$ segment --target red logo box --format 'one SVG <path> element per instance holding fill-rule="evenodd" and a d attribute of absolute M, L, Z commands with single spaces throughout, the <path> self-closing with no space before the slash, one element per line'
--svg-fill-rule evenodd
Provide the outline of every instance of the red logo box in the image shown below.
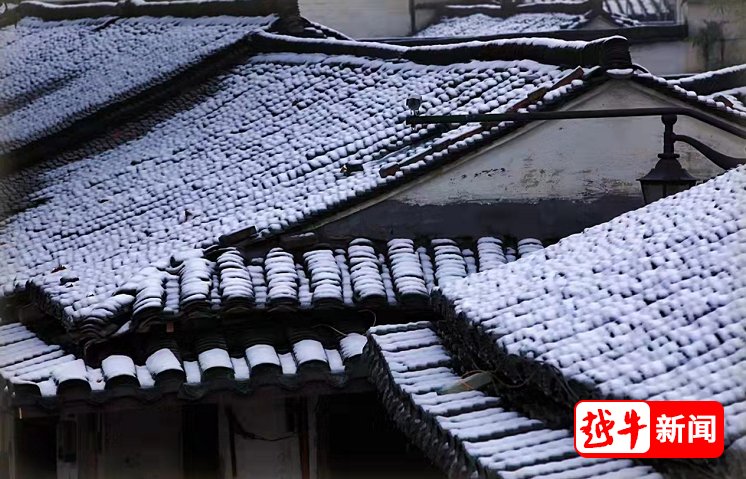
<path fill-rule="evenodd" d="M 722 455 L 724 448 L 724 407 L 716 401 L 632 401 L 614 400 L 610 401 L 580 401 L 575 405 L 574 428 L 575 449 L 581 457 L 595 458 L 716 458 Z"/>

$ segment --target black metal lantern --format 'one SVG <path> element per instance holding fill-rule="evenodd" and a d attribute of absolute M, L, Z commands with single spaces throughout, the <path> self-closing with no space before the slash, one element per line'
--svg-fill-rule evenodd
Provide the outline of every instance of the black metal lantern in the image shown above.
<path fill-rule="evenodd" d="M 698 180 L 694 177 L 679 163 L 678 159 L 679 155 L 671 153 L 664 153 L 657 155 L 660 159 L 653 169 L 646 175 L 638 180 L 640 182 L 645 203 L 648 204 L 668 196 L 687 190 L 696 184 Z"/>

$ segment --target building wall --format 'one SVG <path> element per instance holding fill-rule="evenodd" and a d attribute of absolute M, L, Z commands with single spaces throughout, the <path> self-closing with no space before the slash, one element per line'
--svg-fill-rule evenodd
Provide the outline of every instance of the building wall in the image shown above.
<path fill-rule="evenodd" d="M 398 36 L 404 36 L 410 34 L 409 0 L 300 0 L 300 11 L 302 16 L 330 27 L 355 38 Z"/>
<path fill-rule="evenodd" d="M 686 39 L 682 40 L 650 43 L 632 44 L 630 50 L 633 62 L 644 67 L 654 74 L 661 75 L 667 75 L 697 72 L 696 65 L 691 63 L 692 47 L 691 43 Z"/>
<path fill-rule="evenodd" d="M 410 0 L 299 0 L 300 10 L 302 16 L 342 32 L 354 38 L 397 37 L 407 36 L 411 34 Z M 416 25 L 418 30 L 431 23 L 435 18 L 435 9 L 416 9 L 415 14 Z M 448 0 L 413 0 L 414 5 L 420 4 L 449 3 Z"/>
<path fill-rule="evenodd" d="M 222 404 L 219 412 L 220 422 L 220 438 L 221 478 L 230 479 L 302 479 L 300 444 L 300 419 L 297 407 L 309 407 L 300 403 L 287 404 L 288 399 L 279 398 L 265 399 L 252 398 L 244 401 L 230 401 Z M 237 420 L 246 432 L 256 435 L 255 439 L 243 437 L 237 430 L 234 434 L 236 470 L 234 475 L 232 460 L 230 430 L 225 409 L 228 405 L 232 408 Z M 308 470 L 311 478 L 317 478 L 315 463 L 315 429 L 309 432 L 309 458 L 313 458 Z"/>
<path fill-rule="evenodd" d="M 57 478 L 86 479 L 161 479 L 182 478 L 181 408 L 173 408 L 147 408 L 139 410 L 125 410 L 113 412 L 84 414 L 69 418 L 77 423 L 77 457 L 74 463 L 57 459 Z"/>
<path fill-rule="evenodd" d="M 689 0 L 683 3 L 682 9 L 685 13 L 689 26 L 690 54 L 688 60 L 688 71 L 699 72 L 737 64 L 746 63 L 746 3 L 742 0 L 732 0 L 725 2 L 713 2 L 709 0 Z M 693 43 L 706 22 L 715 22 L 721 24 L 723 31 L 722 42 L 717 42 L 710 47 L 707 57 L 705 56 L 703 48 Z M 725 9 L 718 8 L 718 3 L 727 5 Z"/>
<path fill-rule="evenodd" d="M 472 236 L 480 234 L 502 234 L 548 238 L 563 237 L 643 205 L 638 179 L 653 167 L 662 148 L 663 127 L 659 117 L 639 118 L 538 122 L 510 135 L 478 152 L 431 173 L 372 203 L 363 206 L 358 214 L 337 217 L 319 228 L 321 233 L 332 238 L 355 235 L 385 238 L 392 236 Z M 565 109 L 593 109 L 684 105 L 652 90 L 624 81 L 610 81 L 568 105 Z M 674 131 L 690 135 L 728 154 L 744 157 L 743 140 L 704 124 L 681 116 Z M 694 176 L 704 180 L 722 171 L 686 145 L 676 144 L 682 163 Z"/>

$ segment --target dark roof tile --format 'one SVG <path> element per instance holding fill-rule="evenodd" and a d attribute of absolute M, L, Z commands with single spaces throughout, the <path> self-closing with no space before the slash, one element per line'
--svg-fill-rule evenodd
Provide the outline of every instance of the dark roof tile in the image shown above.
<path fill-rule="evenodd" d="M 594 478 L 604 474 L 615 474 L 619 477 L 638 477 L 661 478 L 650 466 L 637 465 L 631 460 L 590 459 L 577 457 L 571 432 L 563 429 L 551 429 L 539 421 L 505 408 L 501 398 L 476 390 L 443 394 L 443 390 L 459 383 L 463 379 L 457 372 L 458 362 L 444 346 L 429 322 L 374 327 L 368 332 L 369 342 L 365 354 L 371 365 L 371 378 L 380 392 L 385 406 L 400 429 L 432 460 L 452 477 L 472 477 L 487 478 L 500 477 L 523 478 L 535 477 L 574 478 Z"/>
<path fill-rule="evenodd" d="M 308 381 L 322 381 L 335 388 L 343 387 L 352 379 L 361 378 L 364 370 L 356 365 L 366 341 L 363 335 L 353 332 L 338 335 L 335 339 L 322 341 L 305 336 L 290 335 L 273 339 L 268 336 L 245 337 L 247 347 L 233 347 L 230 354 L 227 338 L 217 333 L 198 336 L 196 349 L 188 350 L 189 359 L 182 360 L 179 347 L 173 341 L 170 347 L 161 347 L 148 354 L 139 365 L 132 356 L 121 354 L 110 354 L 103 358 L 99 366 L 91 365 L 71 354 L 65 354 L 60 346 L 46 343 L 20 323 L 0 325 L 0 377 L 9 384 L 16 404 L 25 405 L 48 401 L 56 396 L 63 396 L 60 401 L 66 400 L 73 389 L 82 395 L 68 398 L 89 400 L 97 404 L 119 396 L 103 393 L 129 388 L 128 396 L 148 402 L 168 392 L 179 392 L 180 397 L 197 399 L 217 387 L 247 394 L 264 385 L 272 385 L 291 390 L 301 389 Z M 176 389 L 166 389 L 162 381 L 176 378 Z M 268 376 L 267 366 L 275 367 L 274 373 Z M 282 345 L 283 341 L 289 341 L 289 351 Z M 315 364 L 313 372 L 307 367 Z"/>

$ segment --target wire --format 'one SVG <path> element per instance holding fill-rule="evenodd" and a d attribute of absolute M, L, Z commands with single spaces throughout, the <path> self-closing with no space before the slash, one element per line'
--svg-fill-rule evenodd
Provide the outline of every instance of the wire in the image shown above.
<path fill-rule="evenodd" d="M 346 334 L 337 329 L 330 325 L 326 324 L 317 324 L 310 327 L 315 328 L 325 327 L 328 328 L 332 330 L 342 337 L 346 336 Z"/>

